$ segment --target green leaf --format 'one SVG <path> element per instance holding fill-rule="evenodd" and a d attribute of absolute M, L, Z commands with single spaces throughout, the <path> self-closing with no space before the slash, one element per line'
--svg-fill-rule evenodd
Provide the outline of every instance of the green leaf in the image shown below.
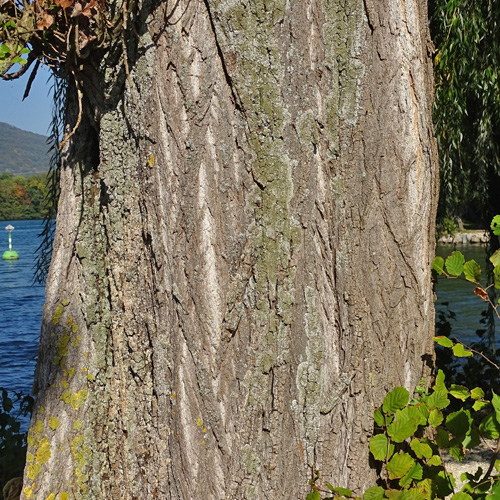
<path fill-rule="evenodd" d="M 371 438 L 369 446 L 370 451 L 376 460 L 384 461 L 391 456 L 394 452 L 394 446 L 392 442 L 388 448 L 388 437 L 384 434 L 378 434 Z"/>
<path fill-rule="evenodd" d="M 396 420 L 400 422 L 411 420 L 415 420 L 418 425 L 427 425 L 427 419 L 419 409 L 415 406 L 408 406 L 396 412 Z"/>
<path fill-rule="evenodd" d="M 453 276 L 460 276 L 464 270 L 464 265 L 465 259 L 462 253 L 458 251 L 454 251 L 446 260 L 446 268 L 448 273 Z"/>
<path fill-rule="evenodd" d="M 498 439 L 500 436 L 500 425 L 493 414 L 489 414 L 484 418 L 479 427 L 479 429 L 482 435 L 489 439 Z"/>
<path fill-rule="evenodd" d="M 464 273 L 465 277 L 468 281 L 475 282 L 479 282 L 481 277 L 481 268 L 478 263 L 474 260 L 470 260 L 464 264 Z"/>
<path fill-rule="evenodd" d="M 389 473 L 389 478 L 391 479 L 402 478 L 410 469 L 414 465 L 414 460 L 411 456 L 405 453 L 394 455 L 387 465 L 387 470 Z"/>
<path fill-rule="evenodd" d="M 500 265 L 500 249 L 498 250 L 496 250 L 489 260 L 493 265 L 495 267 L 498 265 Z"/>
<path fill-rule="evenodd" d="M 489 405 L 489 402 L 485 401 L 477 401 L 473 404 L 473 408 L 475 411 L 479 411 Z"/>
<path fill-rule="evenodd" d="M 461 441 L 465 438 L 466 435 L 470 433 L 472 422 L 473 420 L 468 410 L 459 409 L 460 410 L 451 414 L 447 416 L 446 421 L 446 426 L 451 433 Z"/>
<path fill-rule="evenodd" d="M 352 490 L 340 487 L 338 487 L 333 488 L 330 484 L 328 485 L 327 485 L 330 490 L 331 491 L 342 497 L 352 497 Z"/>
<path fill-rule="evenodd" d="M 445 376 L 444 372 L 440 369 L 439 368 L 438 373 L 438 374 L 436 378 L 436 384 L 434 388 L 434 390 L 440 390 L 447 391 L 447 389 L 445 383 Z"/>
<path fill-rule="evenodd" d="M 441 275 L 444 271 L 444 260 L 443 258 L 438 256 L 437 258 L 436 256 L 432 263 L 431 269 L 437 272 L 438 275 Z"/>
<path fill-rule="evenodd" d="M 306 498 L 306 500 L 321 500 L 321 496 L 318 490 L 316 488 L 315 490 L 308 494 Z"/>
<path fill-rule="evenodd" d="M 434 341 L 438 344 L 444 347 L 448 348 L 452 348 L 454 344 L 453 343 L 448 337 L 442 336 L 436 336 L 438 337 L 434 337 Z"/>
<path fill-rule="evenodd" d="M 442 409 L 447 407 L 450 403 L 448 396 L 448 393 L 442 390 L 435 390 L 429 397 L 427 401 L 427 406 L 432 409 L 437 408 Z"/>
<path fill-rule="evenodd" d="M 363 500 L 382 500 L 384 497 L 384 490 L 382 487 L 376 486 L 375 487 L 371 487 L 366 490 L 363 496 Z"/>
<path fill-rule="evenodd" d="M 449 434 L 445 429 L 441 428 L 437 428 L 436 433 L 435 441 L 439 448 L 446 448 L 449 446 L 450 442 L 449 438 Z"/>
<path fill-rule="evenodd" d="M 438 455 L 433 455 L 427 462 L 427 464 L 430 466 L 438 466 L 442 464 L 442 461 L 440 456 Z"/>
<path fill-rule="evenodd" d="M 436 408 L 434 408 L 430 413 L 430 415 L 428 421 L 430 425 L 434 427 L 438 427 L 443 422 L 444 418 L 443 414 L 440 409 Z"/>
<path fill-rule="evenodd" d="M 419 459 L 424 458 L 429 459 L 432 455 L 432 450 L 430 446 L 428 444 L 420 442 L 417 438 L 415 438 L 411 441 L 410 446 L 411 448 Z"/>
<path fill-rule="evenodd" d="M 472 427 L 471 431 L 465 438 L 462 442 L 463 446 L 468 449 L 472 449 L 477 447 L 480 443 L 481 442 L 479 433 L 477 429 L 473 428 Z"/>
<path fill-rule="evenodd" d="M 483 389 L 479 387 L 477 387 L 471 390 L 471 398 L 475 400 L 484 398 L 485 395 Z"/>
<path fill-rule="evenodd" d="M 458 343 L 453 346 L 453 352 L 456 357 L 466 357 L 473 356 L 473 353 L 470 351 L 465 349 L 463 345 L 459 343 Z"/>
<path fill-rule="evenodd" d="M 421 480 L 423 475 L 423 469 L 421 465 L 415 462 L 410 469 L 403 477 L 399 482 L 399 485 L 404 488 L 410 485 L 413 480 Z M 409 498 L 414 498 L 413 496 Z"/>
<path fill-rule="evenodd" d="M 464 401 L 470 396 L 470 392 L 469 391 L 466 387 L 459 385 L 452 384 L 450 388 L 449 393 L 457 399 Z"/>
<path fill-rule="evenodd" d="M 418 421 L 414 419 L 407 419 L 409 420 L 397 421 L 388 426 L 387 432 L 394 442 L 400 443 L 404 441 L 415 433 L 418 428 Z"/>
<path fill-rule="evenodd" d="M 473 500 L 471 496 L 469 494 L 462 492 L 458 492 L 452 496 L 451 500 Z"/>
<path fill-rule="evenodd" d="M 498 396 L 493 390 L 492 392 L 493 396 L 491 402 L 494 408 L 497 422 L 498 423 L 500 424 L 500 396 Z"/>
<path fill-rule="evenodd" d="M 384 416 L 380 410 L 381 409 L 376 409 L 374 412 L 374 420 L 377 426 L 382 427 L 385 425 L 385 420 Z"/>
<path fill-rule="evenodd" d="M 386 396 L 384 400 L 382 410 L 383 408 L 384 413 L 394 413 L 396 410 L 401 409 L 407 405 L 409 401 L 409 392 L 403 387 L 395 387 L 393 391 L 389 392 Z"/>
<path fill-rule="evenodd" d="M 496 215 L 492 220 L 490 227 L 493 232 L 495 235 L 500 236 L 500 215 Z"/>
<path fill-rule="evenodd" d="M 500 289 L 500 265 L 497 265 L 493 270 L 494 285 L 496 289 Z"/>
<path fill-rule="evenodd" d="M 27 60 L 23 58 L 16 56 L 11 61 L 12 63 L 17 64 L 23 65 L 27 63 Z"/>
<path fill-rule="evenodd" d="M 461 442 L 457 441 L 458 440 L 453 440 L 451 445 L 449 448 L 449 452 L 452 457 L 456 460 L 459 461 L 463 461 L 465 457 L 465 450 Z"/>

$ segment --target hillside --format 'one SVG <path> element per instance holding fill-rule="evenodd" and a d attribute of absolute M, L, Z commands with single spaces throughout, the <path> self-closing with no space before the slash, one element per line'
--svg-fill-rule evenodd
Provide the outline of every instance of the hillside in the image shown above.
<path fill-rule="evenodd" d="M 48 172 L 50 155 L 48 153 L 48 147 L 46 143 L 47 137 L 23 130 L 3 122 L 0 122 L 0 174 L 7 172 L 17 175 L 29 176 L 31 175 Z"/>

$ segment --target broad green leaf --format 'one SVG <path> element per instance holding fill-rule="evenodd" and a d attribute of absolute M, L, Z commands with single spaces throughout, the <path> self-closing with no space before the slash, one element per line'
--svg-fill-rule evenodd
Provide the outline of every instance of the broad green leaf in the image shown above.
<path fill-rule="evenodd" d="M 427 425 L 427 419 L 419 409 L 415 406 L 407 406 L 401 410 L 397 410 L 396 415 L 396 420 L 400 422 L 411 420 L 416 420 L 418 425 Z"/>
<path fill-rule="evenodd" d="M 500 425 L 493 414 L 489 414 L 484 418 L 479 427 L 479 429 L 482 435 L 489 439 L 498 439 L 500 436 Z"/>
<path fill-rule="evenodd" d="M 500 215 L 496 215 L 492 220 L 491 225 L 490 224 L 491 229 L 495 235 L 500 236 Z"/>
<path fill-rule="evenodd" d="M 413 480 L 418 480 L 422 479 L 423 473 L 423 469 L 421 465 L 415 462 L 410 469 L 403 477 L 399 482 L 399 485 L 404 488 L 410 485 Z M 409 498 L 415 498 L 413 495 Z"/>
<path fill-rule="evenodd" d="M 18 56 L 15 56 L 11 61 L 12 63 L 17 64 L 23 65 L 27 63 L 27 60 Z"/>
<path fill-rule="evenodd" d="M 491 402 L 494 408 L 497 422 L 498 423 L 500 424 L 500 396 L 499 396 L 493 391 L 492 390 L 493 396 Z"/>
<path fill-rule="evenodd" d="M 500 265 L 500 249 L 498 250 L 496 250 L 489 260 L 493 265 L 495 267 L 498 265 Z"/>
<path fill-rule="evenodd" d="M 449 438 L 449 434 L 446 430 L 441 428 L 437 428 L 436 433 L 435 441 L 439 448 L 446 448 L 448 447 L 450 442 Z"/>
<path fill-rule="evenodd" d="M 463 461 L 465 457 L 465 449 L 459 441 L 453 440 L 451 445 L 449 448 L 449 452 L 452 457 L 456 460 L 459 461 Z"/>
<path fill-rule="evenodd" d="M 420 488 L 411 488 L 405 492 L 406 494 L 405 500 L 426 500 L 427 496 L 424 492 L 422 492 Z"/>
<path fill-rule="evenodd" d="M 494 267 L 493 271 L 494 285 L 496 289 L 500 289 L 500 265 L 498 265 Z"/>
<path fill-rule="evenodd" d="M 400 443 L 404 441 L 415 433 L 418 428 L 418 421 L 414 419 L 407 419 L 409 420 L 397 421 L 388 426 L 387 431 L 392 440 L 398 443 Z"/>
<path fill-rule="evenodd" d="M 424 420 L 424 423 L 420 425 L 425 425 L 427 422 L 430 415 L 430 413 L 425 403 L 421 402 L 415 406 L 419 412 L 422 416 Z"/>
<path fill-rule="evenodd" d="M 370 451 L 376 460 L 384 461 L 394 453 L 394 445 L 391 443 L 388 448 L 388 437 L 384 434 L 379 434 L 372 437 L 370 441 L 369 446 Z M 390 453 L 387 455 L 388 451 Z"/>
<path fill-rule="evenodd" d="M 470 351 L 465 349 L 463 345 L 459 343 L 458 343 L 453 346 L 453 352 L 456 357 L 466 357 L 473 356 L 473 353 Z"/>
<path fill-rule="evenodd" d="M 444 270 L 444 260 L 443 258 L 438 256 L 437 258 L 436 256 L 432 263 L 431 269 L 437 272 L 438 276 L 442 274 Z"/>
<path fill-rule="evenodd" d="M 465 259 L 462 253 L 458 251 L 455 251 L 447 258 L 445 263 L 447 272 L 453 276 L 460 276 L 464 270 L 464 265 Z"/>
<path fill-rule="evenodd" d="M 454 478 L 452 474 L 448 474 L 443 470 L 438 471 L 433 477 L 433 482 L 436 488 L 436 493 L 439 498 L 443 498 L 447 496 L 453 492 L 452 486 L 453 487 L 455 486 L 455 482 Z"/>
<path fill-rule="evenodd" d="M 429 397 L 427 401 L 427 406 L 432 409 L 437 408 L 442 409 L 447 407 L 450 403 L 447 392 L 440 390 L 435 390 Z"/>
<path fill-rule="evenodd" d="M 489 402 L 485 401 L 477 401 L 473 404 L 473 408 L 475 411 L 479 411 L 485 407 L 489 406 Z"/>
<path fill-rule="evenodd" d="M 438 373 L 438 374 L 436 378 L 436 383 L 434 389 L 436 390 L 440 390 L 447 391 L 447 389 L 445 383 L 445 376 L 444 372 L 440 369 L 439 368 Z"/>
<path fill-rule="evenodd" d="M 384 497 L 384 490 L 382 487 L 376 486 L 375 487 L 371 487 L 366 490 L 363 496 L 363 500 L 382 500 Z"/>
<path fill-rule="evenodd" d="M 438 466 L 442 464 L 442 461 L 440 456 L 438 455 L 433 455 L 427 462 L 427 464 L 430 466 Z"/>
<path fill-rule="evenodd" d="M 464 401 L 470 396 L 470 392 L 469 391 L 466 387 L 459 385 L 452 384 L 450 388 L 449 393 L 457 399 Z"/>
<path fill-rule="evenodd" d="M 474 260 L 470 260 L 464 264 L 464 273 L 465 277 L 468 281 L 475 282 L 479 282 L 481 277 L 481 269 L 478 263 Z"/>
<path fill-rule="evenodd" d="M 442 336 L 436 336 L 438 337 L 434 337 L 434 341 L 440 345 L 447 348 L 452 348 L 454 344 L 453 343 L 448 337 Z"/>
<path fill-rule="evenodd" d="M 330 490 L 331 491 L 342 497 L 342 496 L 347 497 L 352 497 L 352 491 L 349 489 L 344 488 L 340 487 L 333 487 L 329 484 L 327 485 Z"/>
<path fill-rule="evenodd" d="M 430 425 L 434 427 L 438 427 L 443 422 L 444 418 L 443 414 L 440 409 L 436 408 L 434 408 L 430 413 L 430 415 L 428 421 Z"/>
<path fill-rule="evenodd" d="M 402 478 L 410 469 L 414 465 L 414 460 L 411 456 L 405 453 L 394 455 L 387 465 L 387 470 L 389 473 L 389 478 L 391 479 Z"/>
<path fill-rule="evenodd" d="M 496 460 L 494 466 L 498 473 L 499 471 L 500 473 L 500 460 Z"/>
<path fill-rule="evenodd" d="M 385 421 L 384 416 L 380 410 L 381 409 L 376 409 L 374 412 L 374 420 L 377 426 L 382 427 L 385 425 Z"/>
<path fill-rule="evenodd" d="M 403 387 L 395 387 L 393 391 L 389 392 L 386 396 L 383 403 L 383 408 L 384 413 L 394 413 L 396 410 L 401 409 L 407 405 L 409 401 L 409 392 Z"/>
<path fill-rule="evenodd" d="M 432 450 L 430 446 L 428 444 L 420 442 L 417 438 L 415 438 L 411 441 L 410 446 L 411 448 L 419 459 L 424 458 L 429 459 L 432 455 Z"/>
<path fill-rule="evenodd" d="M 468 449 L 473 449 L 479 446 L 480 442 L 481 442 L 479 433 L 476 428 L 471 428 L 471 431 L 465 438 L 462 442 L 463 446 Z"/>
<path fill-rule="evenodd" d="M 321 500 L 321 496 L 319 491 L 316 488 L 315 490 L 308 494 L 306 498 L 306 500 Z"/>
<path fill-rule="evenodd" d="M 479 387 L 477 387 L 471 390 L 471 398 L 475 400 L 484 398 L 485 395 L 483 389 Z"/>
<path fill-rule="evenodd" d="M 446 421 L 446 426 L 449 431 L 457 438 L 461 441 L 465 438 L 466 435 L 470 433 L 472 422 L 473 420 L 468 410 L 459 409 L 460 410 L 451 414 L 447 416 Z"/>
<path fill-rule="evenodd" d="M 473 500 L 471 496 L 469 494 L 462 492 L 458 492 L 452 496 L 451 500 Z"/>

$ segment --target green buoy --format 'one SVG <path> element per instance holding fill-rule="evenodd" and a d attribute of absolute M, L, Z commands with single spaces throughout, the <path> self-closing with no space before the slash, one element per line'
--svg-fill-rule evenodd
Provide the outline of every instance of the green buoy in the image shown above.
<path fill-rule="evenodd" d="M 9 250 L 8 250 L 3 253 L 2 259 L 5 260 L 18 260 L 19 258 L 18 253 L 12 250 L 12 246 L 11 231 L 15 229 L 14 228 L 13 226 L 9 224 L 5 229 L 8 231 L 9 235 Z"/>

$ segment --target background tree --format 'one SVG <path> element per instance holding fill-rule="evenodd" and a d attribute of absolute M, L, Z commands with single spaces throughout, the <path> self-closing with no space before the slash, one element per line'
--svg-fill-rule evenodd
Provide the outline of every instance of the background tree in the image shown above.
<path fill-rule="evenodd" d="M 23 498 L 175 498 L 301 498 L 315 467 L 339 483 L 361 488 L 370 485 L 376 472 L 369 469 L 367 439 L 372 431 L 372 410 L 395 384 L 412 389 L 432 368 L 433 305 L 429 269 L 433 257 L 437 167 L 431 119 L 432 67 L 429 61 L 427 7 L 423 1 L 330 0 L 233 2 L 220 0 L 97 4 L 81 0 L 48 7 L 65 52 L 56 65 L 68 81 L 66 131 L 62 152 L 61 192 L 35 383 L 37 401 L 30 432 Z M 56 56 L 42 45 L 41 57 Z"/>
<path fill-rule="evenodd" d="M 436 93 L 434 116 L 439 149 L 441 169 L 441 183 L 438 215 L 440 220 L 459 217 L 469 219 L 488 228 L 490 219 L 500 211 L 500 204 L 498 200 L 500 161 L 499 151 L 500 145 L 500 92 L 498 80 L 498 70 L 500 66 L 498 32 L 500 20 L 500 5 L 498 0 L 475 2 L 464 0 L 432 0 L 429 7 L 432 34 L 436 47 L 435 57 Z"/>

